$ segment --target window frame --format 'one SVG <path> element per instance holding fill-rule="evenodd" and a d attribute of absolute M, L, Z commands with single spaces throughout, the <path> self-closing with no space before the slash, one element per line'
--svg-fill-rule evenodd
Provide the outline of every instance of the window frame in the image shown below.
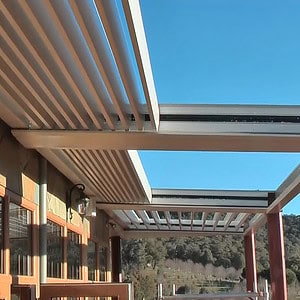
<path fill-rule="evenodd" d="M 9 258 L 10 272 L 9 272 L 11 276 L 20 276 L 33 277 L 35 274 L 34 256 L 35 251 L 34 238 L 34 232 L 33 228 L 35 224 L 34 211 L 30 206 L 30 208 L 26 205 L 24 205 L 23 200 L 19 201 L 15 198 L 11 196 L 7 204 L 8 208 L 8 224 L 10 225 L 11 218 L 10 213 L 10 208 L 11 204 L 15 205 L 22 209 L 25 209 L 27 214 L 29 213 L 30 214 L 28 226 L 27 231 L 29 235 L 28 237 L 29 239 L 29 253 L 28 255 L 29 261 L 27 264 L 27 269 L 26 274 L 22 272 L 21 274 L 19 273 L 12 273 L 12 263 L 11 240 L 10 234 L 11 226 L 8 227 L 8 233 L 7 231 L 8 236 Z M 18 268 L 19 270 L 19 265 Z"/>
<path fill-rule="evenodd" d="M 74 231 L 72 227 L 71 229 L 68 225 L 66 228 L 66 264 L 67 262 L 66 276 L 65 278 L 69 280 L 83 280 L 82 263 L 83 265 L 82 248 L 83 244 L 82 246 L 83 237 L 82 233 L 77 232 L 79 231 Z M 68 258 L 69 258 L 68 254 L 71 252 L 68 250 L 69 242 L 69 238 L 68 233 L 70 232 L 78 236 L 79 240 L 78 242 L 79 248 L 79 256 L 78 273 L 78 277 L 74 278 L 69 276 L 69 266 L 70 266 Z"/>
<path fill-rule="evenodd" d="M 48 218 L 47 216 L 47 278 L 58 279 L 63 279 L 64 277 L 64 260 L 65 262 L 64 253 L 65 244 L 64 241 L 65 238 L 64 233 L 64 225 L 61 224 L 55 221 L 51 218 Z M 48 239 L 48 226 L 50 221 L 53 225 L 54 225 L 60 228 L 60 238 L 61 252 L 60 271 L 60 276 L 58 277 L 53 276 L 49 276 L 49 268 L 48 264 L 49 262 L 48 257 L 49 253 L 48 252 L 49 248 Z"/>
<path fill-rule="evenodd" d="M 108 253 L 108 246 L 104 245 L 99 245 L 98 249 L 99 261 L 98 265 L 99 271 L 99 281 L 102 282 L 106 282 L 107 280 L 108 264 L 109 260 Z M 104 270 L 102 270 L 102 261 L 101 256 L 102 252 L 100 251 L 103 251 L 104 257 L 104 266 L 103 264 Z"/>

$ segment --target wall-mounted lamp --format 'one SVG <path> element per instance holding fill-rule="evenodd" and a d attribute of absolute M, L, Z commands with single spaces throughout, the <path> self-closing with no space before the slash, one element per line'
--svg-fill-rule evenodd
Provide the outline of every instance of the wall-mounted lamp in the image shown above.
<path fill-rule="evenodd" d="M 77 184 L 72 187 L 67 195 L 66 207 L 67 213 L 67 217 L 69 214 L 69 219 L 71 220 L 73 216 L 71 209 L 72 203 L 72 195 L 75 190 L 77 190 L 79 193 L 79 197 L 75 198 L 74 200 L 76 203 L 77 211 L 81 216 L 85 216 L 86 215 L 87 207 L 89 203 L 90 199 L 86 196 L 84 192 L 85 188 L 84 184 Z"/>

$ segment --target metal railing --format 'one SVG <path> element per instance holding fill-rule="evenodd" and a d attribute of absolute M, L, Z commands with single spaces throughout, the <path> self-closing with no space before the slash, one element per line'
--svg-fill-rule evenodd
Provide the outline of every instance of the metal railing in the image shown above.
<path fill-rule="evenodd" d="M 203 299 L 240 299 L 244 298 L 254 300 L 262 299 L 265 300 L 269 300 L 268 283 L 266 279 L 265 283 L 264 290 L 260 292 L 254 291 L 256 292 L 246 292 L 228 293 L 224 293 L 202 294 L 176 294 L 175 289 L 175 285 L 173 285 L 172 291 L 172 295 L 170 296 L 163 296 L 163 289 L 162 284 L 158 284 L 158 300 L 177 300 L 182 299 L 186 300 Z"/>

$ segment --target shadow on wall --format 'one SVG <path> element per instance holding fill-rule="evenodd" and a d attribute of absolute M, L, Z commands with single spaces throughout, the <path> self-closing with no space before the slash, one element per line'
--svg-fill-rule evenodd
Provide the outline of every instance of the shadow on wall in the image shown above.
<path fill-rule="evenodd" d="M 37 151 L 30 149 L 26 149 L 12 136 L 10 128 L 0 120 L 0 184 L 16 194 L 31 200 L 38 204 L 39 194 L 39 160 L 41 156 Z M 49 162 L 48 164 L 47 186 L 48 192 L 64 202 L 66 198 L 66 191 L 70 189 L 73 184 L 54 167 Z"/>

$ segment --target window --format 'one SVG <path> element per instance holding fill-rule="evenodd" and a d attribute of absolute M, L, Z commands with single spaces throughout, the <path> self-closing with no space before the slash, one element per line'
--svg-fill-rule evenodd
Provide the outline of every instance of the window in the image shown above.
<path fill-rule="evenodd" d="M 106 281 L 107 262 L 107 252 L 106 247 L 100 247 L 100 260 L 99 258 L 100 266 L 100 281 Z"/>
<path fill-rule="evenodd" d="M 32 230 L 31 223 L 32 217 L 32 213 L 28 210 L 13 203 L 9 203 L 9 234 L 10 256 L 10 271 L 12 275 L 32 275 L 31 243 L 32 239 L 31 236 Z"/>
<path fill-rule="evenodd" d="M 80 235 L 68 230 L 67 233 L 67 264 L 68 268 L 67 277 L 69 279 L 81 279 L 81 274 L 80 270 L 81 262 L 81 254 L 80 243 L 81 245 Z"/>
<path fill-rule="evenodd" d="M 3 231 L 3 227 L 4 229 L 3 222 L 3 216 L 2 218 L 3 210 L 3 200 L 0 196 L 0 273 L 4 273 L 4 248 Z"/>
<path fill-rule="evenodd" d="M 88 280 L 95 281 L 96 279 L 96 243 L 92 241 L 88 241 L 88 254 L 87 258 L 88 262 Z"/>
<path fill-rule="evenodd" d="M 61 278 L 62 276 L 62 272 L 63 250 L 63 246 L 62 227 L 48 220 L 47 223 L 47 277 Z"/>

